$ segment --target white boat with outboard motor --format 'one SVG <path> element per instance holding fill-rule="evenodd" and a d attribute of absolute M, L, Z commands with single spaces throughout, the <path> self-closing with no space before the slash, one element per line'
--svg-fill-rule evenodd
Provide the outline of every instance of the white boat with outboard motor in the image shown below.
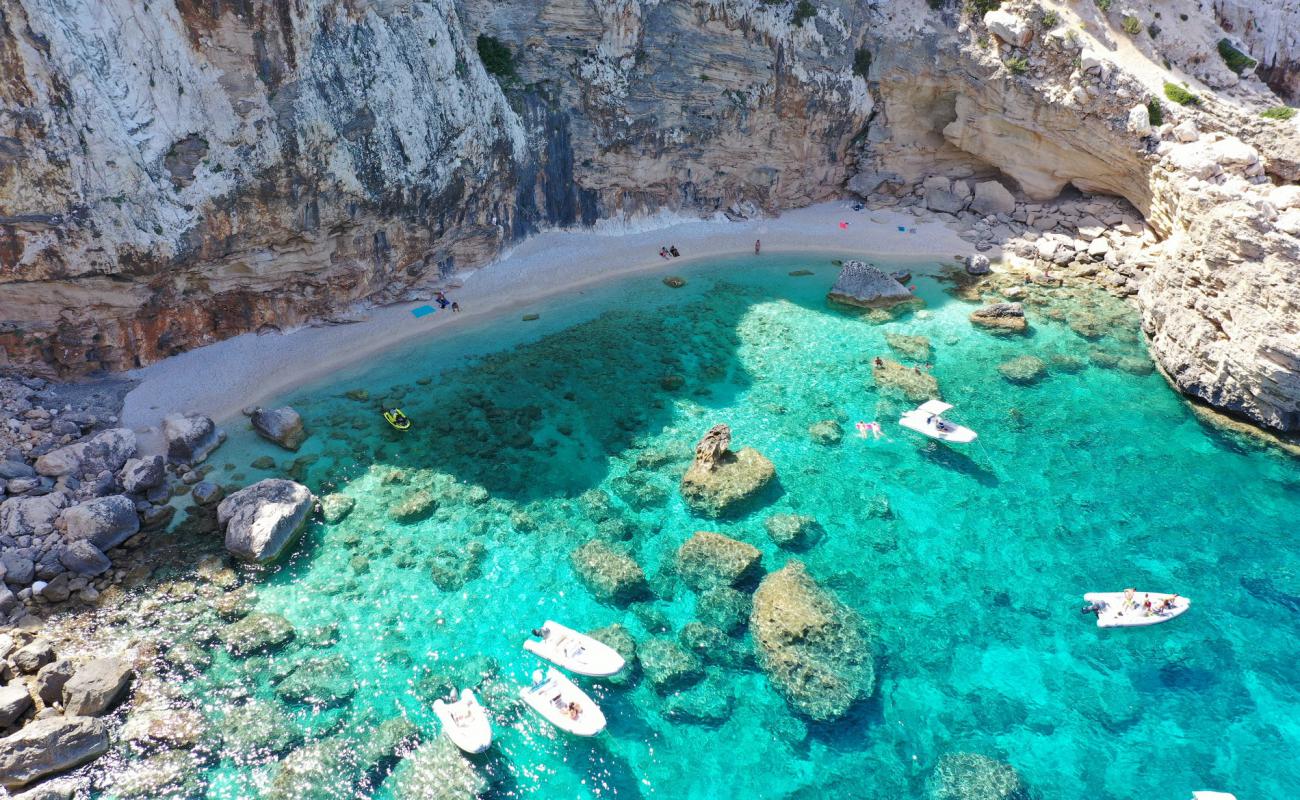
<path fill-rule="evenodd" d="M 593 677 L 606 677 L 618 673 L 625 665 L 624 659 L 611 647 L 585 634 L 580 633 L 548 619 L 540 629 L 532 632 L 538 638 L 526 640 L 523 645 L 524 649 L 546 660 L 577 674 Z"/>
<path fill-rule="evenodd" d="M 935 439 L 952 443 L 969 443 L 976 439 L 977 435 L 973 430 L 951 422 L 942 417 L 943 413 L 954 407 L 939 400 L 930 400 L 911 410 L 904 413 L 899 420 L 900 425 Z"/>
<path fill-rule="evenodd" d="M 1083 599 L 1090 604 L 1083 609 L 1083 613 L 1096 613 L 1098 627 L 1136 627 L 1153 625 L 1173 619 L 1188 610 L 1191 600 L 1176 594 L 1142 592 L 1129 588 L 1119 592 L 1097 592 L 1084 594 Z"/>
<path fill-rule="evenodd" d="M 588 737 L 597 735 L 604 730 L 607 723 L 603 713 L 593 700 L 575 684 L 555 668 L 549 668 L 544 675 L 540 669 L 534 672 L 532 685 L 520 689 L 521 700 L 556 727 L 575 735 Z"/>
<path fill-rule="evenodd" d="M 492 727 L 485 710 L 470 689 L 466 688 L 461 691 L 459 700 L 448 702 L 440 699 L 433 703 L 433 711 L 442 724 L 443 730 L 450 740 L 465 752 L 473 754 L 481 753 L 488 749 L 492 742 Z"/>

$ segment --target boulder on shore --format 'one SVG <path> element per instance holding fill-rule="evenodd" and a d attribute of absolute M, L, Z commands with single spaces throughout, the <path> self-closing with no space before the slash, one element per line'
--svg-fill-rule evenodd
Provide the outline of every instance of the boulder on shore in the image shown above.
<path fill-rule="evenodd" d="M 225 531 L 225 544 L 228 551 L 238 557 L 258 563 L 267 563 L 275 560 L 305 526 L 312 511 L 315 499 L 307 487 L 293 481 L 273 478 L 264 480 L 238 491 L 221 501 L 217 509 L 218 523 Z"/>
<path fill-rule="evenodd" d="M 297 451 L 307 436 L 301 416 L 294 408 L 286 406 L 272 409 L 257 408 L 251 416 L 251 422 L 254 429 L 259 435 L 291 451 Z"/>
<path fill-rule="evenodd" d="M 999 332 L 1023 332 L 1028 328 L 1023 306 L 1019 301 L 1009 303 L 997 303 L 986 305 L 972 312 L 969 318 L 972 324 Z"/>
<path fill-rule="evenodd" d="M 162 424 L 162 431 L 167 444 L 167 459 L 173 463 L 197 464 L 206 459 L 225 439 L 225 433 L 217 429 L 211 419 L 203 415 L 174 413 L 166 416 Z"/>
<path fill-rule="evenodd" d="M 600 540 L 596 539 L 588 542 L 572 552 L 570 558 L 575 571 L 592 594 L 601 601 L 618 605 L 624 605 L 644 598 L 650 593 L 643 569 L 627 554 Z"/>
<path fill-rule="evenodd" d="M 136 455 L 137 441 L 134 432 L 124 427 L 102 431 L 89 439 L 59 448 L 40 456 L 35 463 L 35 471 L 41 475 L 54 478 L 69 475 L 80 478 L 86 476 L 93 477 L 106 470 L 115 474 L 123 467 L 127 460 Z"/>
<path fill-rule="evenodd" d="M 110 709 L 122 698 L 133 674 L 130 664 L 120 658 L 97 658 L 88 662 L 76 670 L 63 686 L 64 713 L 76 716 L 98 716 Z"/>
<path fill-rule="evenodd" d="M 120 471 L 118 477 L 124 491 L 131 493 L 143 493 L 162 484 L 165 477 L 165 464 L 162 456 L 155 455 L 150 457 L 128 459 Z"/>
<path fill-rule="evenodd" d="M 722 586 L 732 587 L 755 576 L 760 568 L 761 552 L 754 546 L 717 533 L 702 531 L 696 533 L 679 548 L 676 555 L 677 571 L 685 583 L 697 591 L 703 591 Z"/>
<path fill-rule="evenodd" d="M 828 721 L 842 717 L 855 702 L 871 695 L 874 685 L 874 665 L 869 631 L 865 622 L 856 612 L 841 603 L 814 582 L 801 562 L 792 561 L 783 569 L 764 578 L 754 595 L 750 622 L 761 666 L 774 686 L 795 709 L 815 720 Z"/>
<path fill-rule="evenodd" d="M 730 430 L 723 424 L 711 430 L 697 446 L 695 460 L 681 480 L 681 492 L 688 505 L 698 512 L 713 517 L 718 517 L 733 511 L 755 496 L 772 481 L 776 474 L 772 463 L 754 449 L 746 447 L 735 453 L 726 448 L 730 441 Z M 725 431 L 725 443 L 721 443 L 719 429 Z"/>
<path fill-rule="evenodd" d="M 845 261 L 833 286 L 828 294 L 828 299 L 834 302 L 865 308 L 886 308 L 903 303 L 917 302 L 917 298 L 901 283 L 878 268 L 856 260 Z"/>
<path fill-rule="evenodd" d="M 103 722 L 92 717 L 70 716 L 53 716 L 31 722 L 12 735 L 0 740 L 0 785 L 7 789 L 17 789 L 45 776 L 55 774 L 83 764 L 104 754 L 109 748 L 108 732 Z"/>
<path fill-rule="evenodd" d="M 101 574 L 111 568 L 111 561 L 96 547 L 91 542 L 84 540 L 76 540 L 67 545 L 59 555 L 59 561 L 67 569 L 72 572 L 85 577 L 93 577 Z"/>
<path fill-rule="evenodd" d="M 86 540 L 102 551 L 110 550 L 138 532 L 141 526 L 134 502 L 124 495 L 115 495 L 87 501 L 64 509 L 59 518 L 58 525 L 63 531 L 65 540 L 70 543 L 77 540 Z"/>

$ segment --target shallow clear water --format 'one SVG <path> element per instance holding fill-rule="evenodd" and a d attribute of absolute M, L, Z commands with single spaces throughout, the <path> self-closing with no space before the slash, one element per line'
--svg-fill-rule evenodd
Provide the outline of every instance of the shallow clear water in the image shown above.
<path fill-rule="evenodd" d="M 1202 426 L 1157 374 L 1142 374 L 1136 318 L 1110 298 L 1084 296 L 1031 307 L 1032 335 L 1000 338 L 970 327 L 971 303 L 956 300 L 933 266 L 912 265 L 928 309 L 881 324 L 828 308 L 823 297 L 837 270 L 824 257 L 767 256 L 688 267 L 686 288 L 671 291 L 653 275 L 561 297 L 528 324 L 514 315 L 414 347 L 289 397 L 312 431 L 296 472 L 319 494 L 341 491 L 357 503 L 342 523 L 314 525 L 292 560 L 259 580 L 258 610 L 281 612 L 300 630 L 299 643 L 251 664 L 224 655 L 186 687 L 216 719 L 252 694 L 308 736 L 360 748 L 381 721 L 403 714 L 430 740 L 439 730 L 429 706 L 446 682 L 484 681 L 480 694 L 496 715 L 498 743 L 473 763 L 494 797 L 928 797 L 930 775 L 943 754 L 974 751 L 1008 762 L 1042 798 L 1188 798 L 1192 789 L 1233 791 L 1243 800 L 1300 794 L 1300 671 L 1294 651 L 1300 616 L 1300 558 L 1292 541 L 1300 515 L 1298 462 Z M 758 546 L 768 571 L 799 557 L 817 581 L 869 620 L 876 634 L 875 694 L 837 723 L 815 724 L 794 713 L 758 669 L 708 666 L 704 692 L 731 698 L 728 718 L 713 727 L 668 718 L 666 699 L 643 681 L 629 688 L 583 679 L 610 719 L 608 733 L 590 742 L 560 735 L 511 700 L 538 662 L 518 645 L 546 617 L 584 630 L 621 622 L 640 640 L 675 636 L 695 615 L 695 594 L 671 578 L 672 553 L 696 530 L 715 530 Z M 718 421 L 775 462 L 781 486 L 744 516 L 717 523 L 691 515 L 676 489 L 697 438 Z M 872 357 L 894 357 L 883 335 L 902 332 L 930 337 L 932 369 L 957 420 L 982 434 L 966 449 L 930 445 L 893 424 L 906 404 L 873 385 Z M 575 577 L 568 555 L 578 544 L 612 535 L 625 537 L 661 599 L 621 608 L 598 603 Z M 1196 604 L 1179 620 L 1145 630 L 1100 630 L 1078 611 L 1082 592 L 1131 586 L 1189 594 Z M 333 709 L 283 704 L 271 685 L 278 664 L 335 654 L 357 692 Z M 205 772 L 209 797 L 254 797 L 269 790 L 278 759 L 227 748 Z M 321 785 L 296 780 L 298 796 L 401 796 L 383 764 L 366 772 L 337 770 Z M 814 515 L 827 531 L 821 543 L 797 555 L 775 547 L 762 524 L 773 512 Z M 394 523 L 387 508 L 402 498 L 424 469 L 433 472 L 440 508 L 424 522 Z M 238 432 L 217 456 L 251 480 L 265 474 L 244 465 L 266 453 L 286 465 L 295 458 Z M 1013 384 L 997 365 L 1027 352 L 1048 361 L 1048 374 L 1033 385 Z M 1088 341 L 1052 318 L 1087 310 L 1109 321 L 1106 335 Z M 389 430 L 374 409 L 383 394 L 398 400 L 417 426 L 403 436 Z M 841 444 L 816 444 L 807 429 L 824 418 L 844 424 Z M 875 442 L 853 435 L 855 420 L 882 421 L 887 437 Z M 303 632 L 336 624 L 337 644 L 311 648 Z M 426 785 L 419 796 L 458 796 Z M 369 402 L 344 396 L 364 386 Z"/>

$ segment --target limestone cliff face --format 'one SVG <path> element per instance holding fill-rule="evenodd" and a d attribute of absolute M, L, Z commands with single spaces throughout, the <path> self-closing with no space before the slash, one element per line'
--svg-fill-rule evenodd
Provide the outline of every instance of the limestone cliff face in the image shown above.
<path fill-rule="evenodd" d="M 213 340 L 268 326 L 283 328 L 330 315 L 356 301 L 387 302 L 490 259 L 506 243 L 541 227 L 589 223 L 602 216 L 666 207 L 703 211 L 802 204 L 834 194 L 847 176 L 849 142 L 864 126 L 872 104 L 864 81 L 850 70 L 855 43 L 847 20 L 830 4 L 802 27 L 790 23 L 790 8 L 743 0 L 686 3 L 651 0 L 382 0 L 306 0 L 253 3 L 195 0 L 0 0 L 0 97 L 7 112 L 0 117 L 0 342 L 10 362 L 70 375 L 128 368 Z M 480 32 L 502 40 L 515 52 L 518 76 L 499 81 L 486 72 L 475 46 Z"/>
<path fill-rule="evenodd" d="M 1300 4 L 1290 0 L 1214 0 L 1214 10 L 1224 29 L 1240 38 L 1249 49 L 1251 55 L 1259 61 L 1258 71 L 1271 87 L 1291 103 L 1300 102 Z"/>

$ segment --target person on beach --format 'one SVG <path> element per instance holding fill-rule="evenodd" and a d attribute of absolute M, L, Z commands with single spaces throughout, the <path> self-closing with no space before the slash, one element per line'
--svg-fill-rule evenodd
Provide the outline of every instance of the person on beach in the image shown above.
<path fill-rule="evenodd" d="M 761 250 L 761 240 L 756 239 L 755 243 L 754 248 L 755 255 L 759 255 Z"/>
<path fill-rule="evenodd" d="M 451 302 L 451 312 L 457 313 L 461 310 L 458 302 Z"/>
<path fill-rule="evenodd" d="M 680 253 L 674 244 L 669 249 L 670 254 L 675 258 L 680 256 Z"/>
<path fill-rule="evenodd" d="M 666 260 L 670 258 L 667 247 L 661 247 L 659 255 Z"/>

